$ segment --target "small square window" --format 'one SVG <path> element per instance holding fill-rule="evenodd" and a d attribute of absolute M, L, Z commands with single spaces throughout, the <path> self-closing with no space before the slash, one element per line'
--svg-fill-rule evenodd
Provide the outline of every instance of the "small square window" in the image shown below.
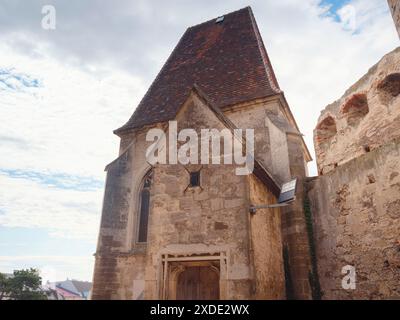
<path fill-rule="evenodd" d="M 196 171 L 198 172 L 190 172 L 190 185 L 191 187 L 195 187 L 200 186 L 200 171 Z"/>

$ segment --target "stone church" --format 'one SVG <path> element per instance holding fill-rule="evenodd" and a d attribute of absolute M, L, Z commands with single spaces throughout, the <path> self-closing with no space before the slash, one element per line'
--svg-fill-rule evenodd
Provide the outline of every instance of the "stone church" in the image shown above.
<path fill-rule="evenodd" d="M 319 177 L 308 177 L 307 165 L 312 159 L 283 92 L 279 85 L 251 9 L 247 7 L 187 29 L 128 122 L 113 132 L 121 138 L 119 156 L 106 167 L 107 174 L 101 222 L 95 261 L 92 299 L 286 299 L 385 298 L 400 295 L 400 215 L 399 137 L 400 131 L 400 51 L 396 50 L 388 55 L 342 97 L 323 111 L 315 130 L 315 140 Z M 145 138 L 150 129 L 171 130 L 171 121 L 176 121 L 178 130 L 189 128 L 200 134 L 205 127 L 233 132 L 237 129 L 254 129 L 254 169 L 250 175 L 236 175 L 237 164 L 150 164 L 145 154 L 152 143 Z M 283 183 L 297 178 L 296 200 L 287 206 L 275 208 Z M 356 269 L 358 290 L 346 291 L 341 286 L 342 266 L 351 265 Z M 252 212 L 249 207 L 260 204 L 273 206 Z"/>

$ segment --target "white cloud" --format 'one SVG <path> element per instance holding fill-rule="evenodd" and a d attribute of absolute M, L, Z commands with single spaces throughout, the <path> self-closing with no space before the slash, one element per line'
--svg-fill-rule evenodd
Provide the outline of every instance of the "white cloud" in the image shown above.
<path fill-rule="evenodd" d="M 47 172 L 59 172 L 80 175 L 92 175 L 102 179 L 104 166 L 117 154 L 118 139 L 112 134 L 112 130 L 120 126 L 129 118 L 131 111 L 144 91 L 141 80 L 122 72 L 114 72 L 101 66 L 92 66 L 92 73 L 69 67 L 47 56 L 42 52 L 42 58 L 34 59 L 17 53 L 3 43 L 0 48 L 1 66 L 14 69 L 14 73 L 22 72 L 40 80 L 42 87 L 25 90 L 0 90 L 0 116 L 2 123 L 0 130 L 0 150 L 3 155 L 0 159 L 0 168 L 26 169 Z M 29 143 L 29 148 L 16 148 L 9 143 L 3 145 L 1 137 L 10 137 Z"/>
<path fill-rule="evenodd" d="M 356 8 L 352 5 L 344 5 L 338 12 L 343 28 L 347 31 L 355 32 L 357 28 L 357 15 Z"/>
<path fill-rule="evenodd" d="M 345 21 L 336 21 L 331 15 L 327 15 L 326 8 L 317 7 L 318 1 L 309 0 L 303 1 L 301 7 L 296 0 L 257 2 L 253 9 L 280 84 L 286 95 L 297 122 L 305 135 L 305 139 L 311 152 L 314 153 L 313 142 L 313 131 L 315 127 L 321 110 L 327 105 L 340 98 L 349 87 L 360 78 L 387 53 L 399 45 L 398 39 L 386 0 L 352 0 L 347 4 L 355 8 L 356 18 L 356 32 L 347 29 Z M 317 174 L 315 163 L 311 164 L 311 174 Z"/>
<path fill-rule="evenodd" d="M 17 179 L 0 175 L 0 184 L 2 191 L 0 194 L 0 225 L 6 227 L 15 227 L 40 228 L 47 229 L 50 235 L 56 237 L 79 239 L 85 240 L 94 243 L 97 238 L 99 227 L 100 216 L 103 191 L 100 189 L 93 191 L 81 191 L 61 189 L 41 184 L 37 182 L 24 179 Z"/>

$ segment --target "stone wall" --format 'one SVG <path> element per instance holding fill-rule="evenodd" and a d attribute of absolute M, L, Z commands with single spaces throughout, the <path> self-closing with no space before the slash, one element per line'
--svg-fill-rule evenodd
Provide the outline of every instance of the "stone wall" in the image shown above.
<path fill-rule="evenodd" d="M 281 222 L 282 211 L 277 209 L 261 209 L 257 210 L 256 214 L 250 216 L 250 231 L 251 239 L 250 250 L 252 261 L 254 268 L 254 292 L 253 299 L 285 299 L 285 277 L 283 269 Z M 276 199 L 255 176 L 249 176 L 250 196 L 250 201 L 253 205 L 269 203 L 275 203 Z"/>
<path fill-rule="evenodd" d="M 388 1 L 392 14 L 396 27 L 400 38 L 400 4 L 399 0 L 388 0 Z"/>
<path fill-rule="evenodd" d="M 304 180 L 306 175 L 304 155 L 301 150 L 301 136 L 289 134 L 287 139 L 289 154 L 290 171 L 291 177 L 296 177 L 298 180 L 296 194 L 296 201 L 292 204 L 282 209 L 283 212 L 282 227 L 284 246 L 288 249 L 288 260 L 293 286 L 291 294 L 295 299 L 312 299 L 312 294 L 309 276 L 312 270 L 311 265 L 309 245 L 304 209 Z"/>
<path fill-rule="evenodd" d="M 256 143 L 255 147 L 258 158 L 263 160 L 263 164 L 272 171 L 275 176 L 283 183 L 294 177 L 298 178 L 297 200 L 291 205 L 282 209 L 282 217 L 281 226 L 283 242 L 288 250 L 290 274 L 293 284 L 292 296 L 297 299 L 311 299 L 312 295 L 309 280 L 311 265 L 303 202 L 303 181 L 307 174 L 307 160 L 302 143 L 302 137 L 294 126 L 289 123 L 284 112 L 284 103 L 276 96 L 265 101 L 233 108 L 225 114 L 240 128 L 255 128 Z"/>
<path fill-rule="evenodd" d="M 311 208 L 314 219 L 315 243 L 317 254 L 320 283 L 324 294 L 323 299 L 377 299 L 400 298 L 400 160 L 400 140 L 397 139 L 346 163 L 327 174 L 314 179 L 309 184 L 309 190 L 308 194 L 311 202 Z M 344 290 L 341 283 L 344 276 L 341 269 L 347 265 L 355 266 L 356 272 L 356 290 Z"/>
<path fill-rule="evenodd" d="M 145 139 L 145 131 L 142 130 L 130 135 L 129 139 L 123 139 L 124 145 L 118 158 L 106 167 L 107 174 L 101 221 L 97 247 L 93 280 L 93 288 L 92 299 L 120 299 L 133 296 L 132 283 L 121 282 L 121 277 L 133 277 L 127 274 L 143 274 L 144 264 L 136 263 L 136 267 L 124 272 L 125 265 L 129 265 L 129 261 L 143 261 L 142 248 L 135 241 L 136 216 L 139 188 L 143 177 L 150 167 L 145 160 L 145 151 L 149 144 Z M 131 288 L 127 291 L 123 291 L 126 286 Z M 140 281 L 141 278 L 132 276 Z"/>
<path fill-rule="evenodd" d="M 381 61 L 370 69 L 368 73 L 355 84 L 338 100 L 324 109 L 318 121 L 318 125 L 314 131 L 314 142 L 317 158 L 317 163 L 320 175 L 325 174 L 337 167 L 374 149 L 400 136 L 400 48 L 397 49 L 383 57 Z"/>
<path fill-rule="evenodd" d="M 399 296 L 400 264 L 400 245 L 399 241 L 400 219 L 399 141 L 400 133 L 400 47 L 385 56 L 374 66 L 338 100 L 325 108 L 322 112 L 314 133 L 314 138 L 319 176 L 308 182 L 308 195 L 314 220 L 315 242 L 320 282 L 324 299 L 384 299 Z M 342 286 L 342 269 L 346 266 L 354 266 L 356 270 L 356 290 L 345 290 Z"/>
<path fill-rule="evenodd" d="M 176 255 L 205 255 L 217 252 L 222 252 L 228 256 L 228 269 L 226 298 L 233 299 L 245 299 L 250 297 L 250 278 L 249 265 L 248 204 L 246 193 L 246 184 L 245 177 L 235 175 L 235 167 L 226 165 L 214 166 L 203 166 L 201 173 L 201 187 L 187 189 L 189 182 L 189 175 L 184 167 L 176 165 L 165 165 L 154 168 L 154 185 L 151 210 L 148 245 L 147 250 L 146 277 L 146 284 L 145 299 L 159 298 L 156 288 L 160 254 L 165 253 Z"/>
<path fill-rule="evenodd" d="M 117 260 L 118 253 L 124 250 L 126 237 L 126 228 L 130 203 L 131 187 L 130 176 L 131 178 L 132 157 L 131 152 L 126 152 L 109 165 L 106 182 L 106 188 L 104 196 L 101 224 L 96 255 L 94 277 L 94 282 L 92 294 L 92 299 L 109 299 L 118 295 L 117 291 L 119 287 Z"/>

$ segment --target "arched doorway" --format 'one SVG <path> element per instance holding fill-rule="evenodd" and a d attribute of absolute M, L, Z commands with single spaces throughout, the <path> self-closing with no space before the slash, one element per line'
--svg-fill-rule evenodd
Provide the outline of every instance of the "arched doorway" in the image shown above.
<path fill-rule="evenodd" d="M 210 266 L 194 266 L 192 267 L 188 267 L 178 275 L 177 283 L 176 298 L 179 300 L 219 300 L 219 272 L 214 268 Z"/>

